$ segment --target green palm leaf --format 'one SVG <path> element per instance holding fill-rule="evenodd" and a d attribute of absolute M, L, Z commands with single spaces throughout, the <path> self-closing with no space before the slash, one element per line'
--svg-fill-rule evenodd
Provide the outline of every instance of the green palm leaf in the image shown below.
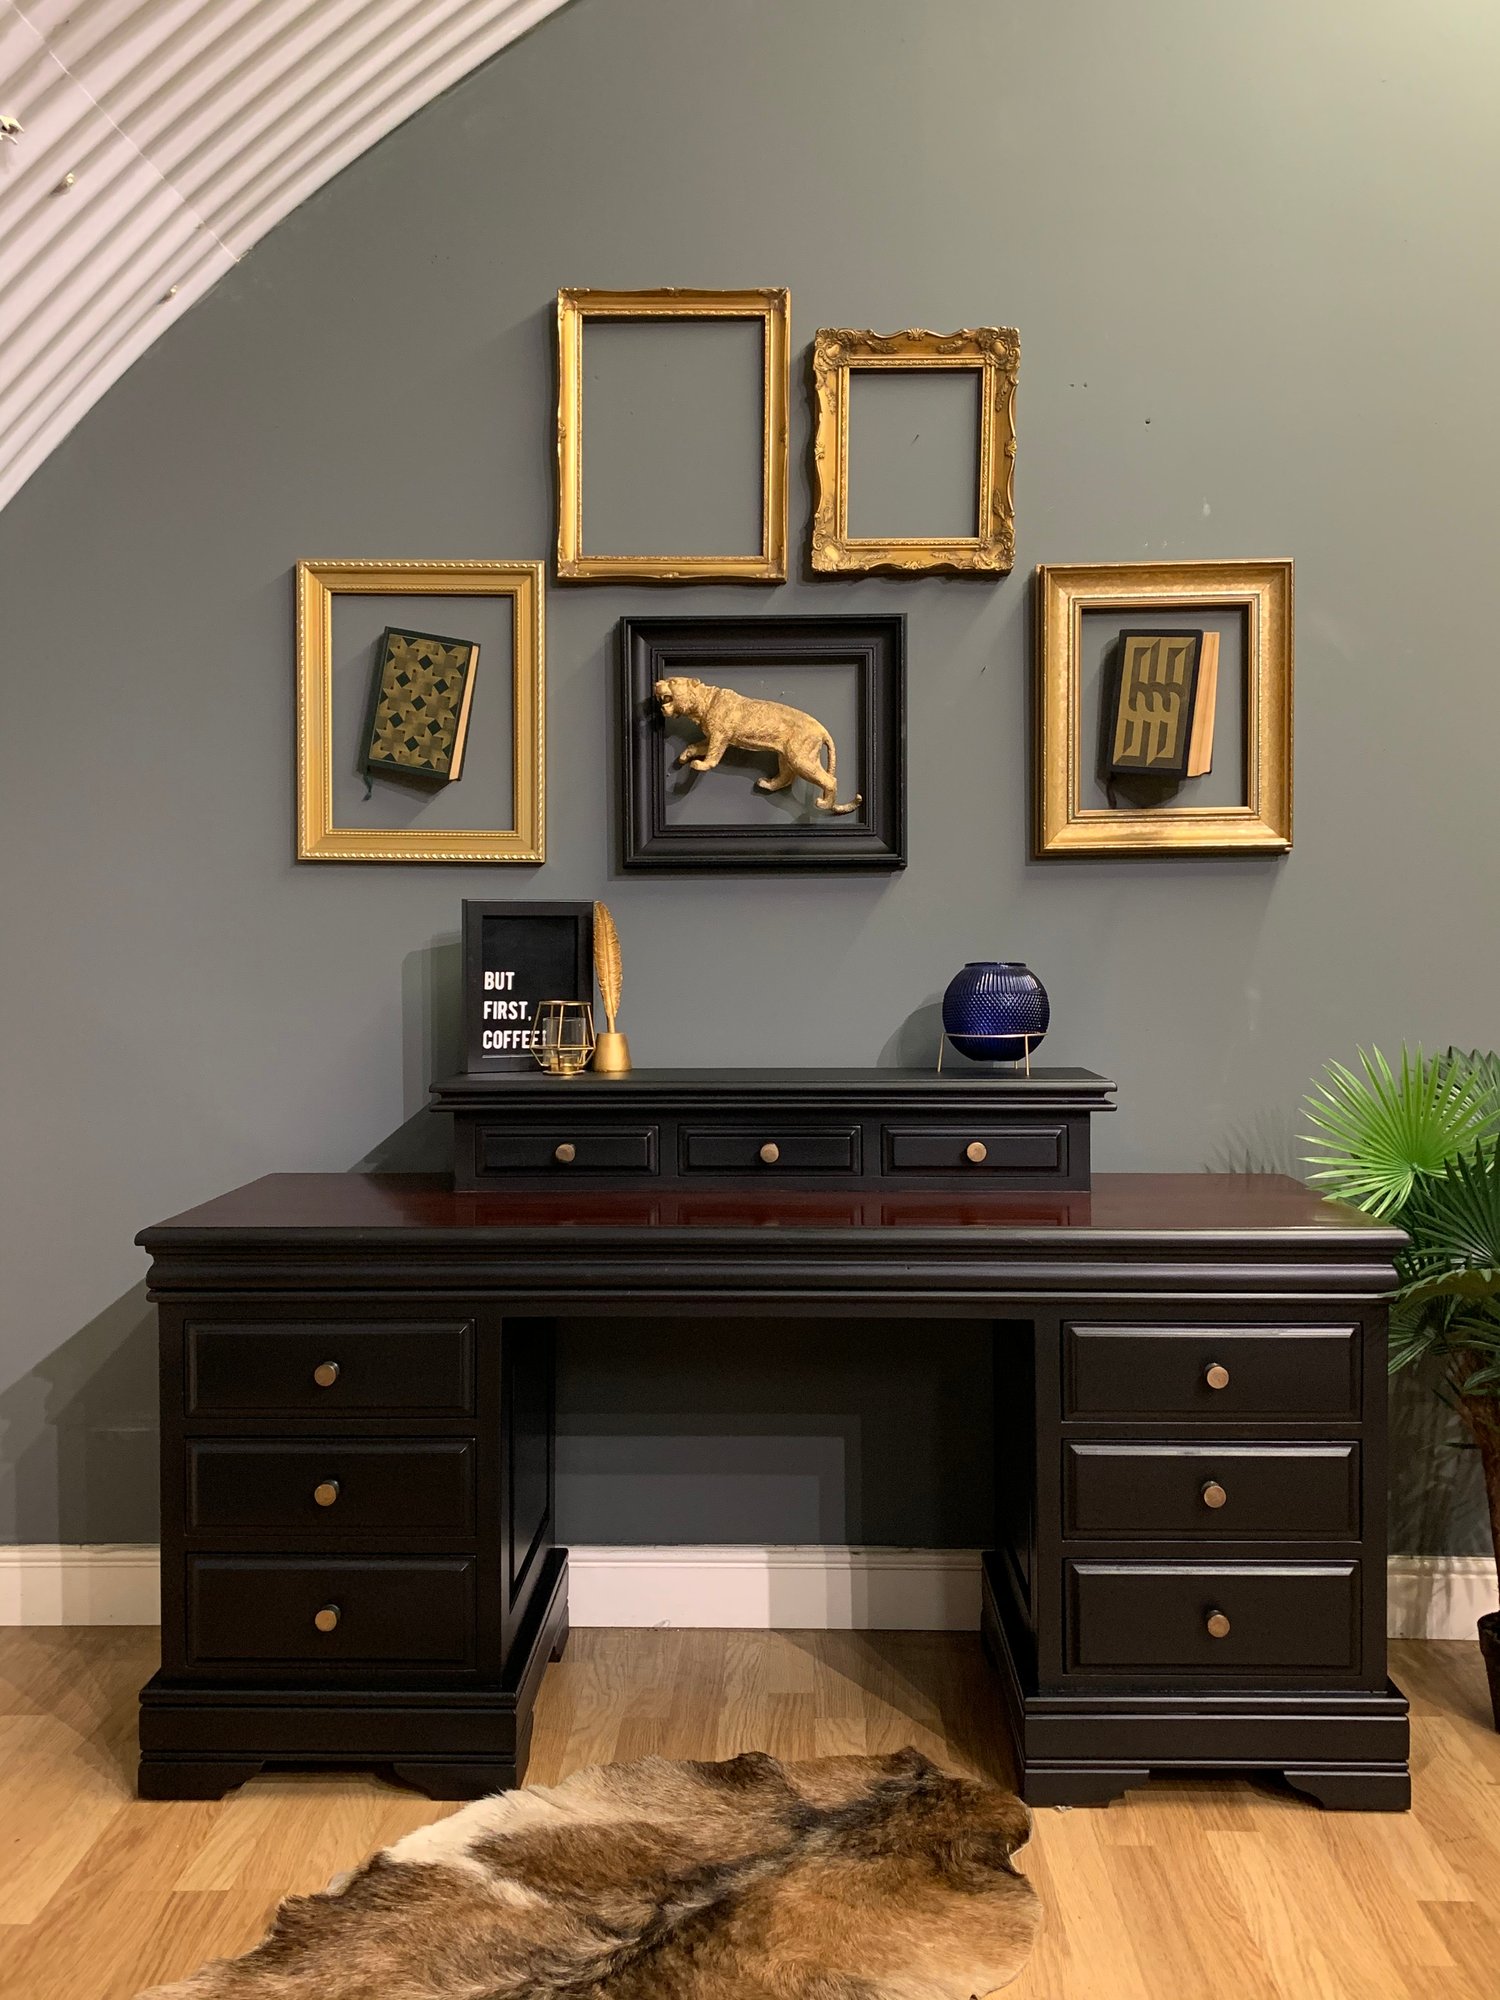
<path fill-rule="evenodd" d="M 1500 1121 L 1500 1054 L 1480 1050 L 1466 1051 L 1451 1047 L 1437 1060 L 1452 1079 L 1465 1078 L 1473 1083 L 1487 1098 L 1493 1116 Z"/>
<path fill-rule="evenodd" d="M 1363 1077 L 1338 1062 L 1329 1064 L 1325 1081 L 1314 1085 L 1303 1106 L 1316 1131 L 1305 1135 L 1310 1180 L 1379 1218 L 1397 1215 L 1423 1180 L 1441 1175 L 1452 1161 L 1500 1128 L 1500 1106 L 1485 1075 L 1465 1058 L 1428 1059 L 1403 1047 L 1398 1075 L 1378 1048 L 1358 1053 Z"/>
<path fill-rule="evenodd" d="M 1500 1141 L 1494 1141 L 1452 1161 L 1442 1175 L 1424 1181 L 1414 1194 L 1403 1220 L 1412 1240 L 1402 1259 L 1406 1282 L 1402 1295 L 1407 1304 L 1441 1296 L 1474 1302 L 1500 1295 Z"/>

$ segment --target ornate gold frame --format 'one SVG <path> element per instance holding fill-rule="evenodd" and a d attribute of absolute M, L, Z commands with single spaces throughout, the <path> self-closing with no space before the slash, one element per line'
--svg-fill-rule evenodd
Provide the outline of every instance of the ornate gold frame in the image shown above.
<path fill-rule="evenodd" d="M 911 328 L 889 336 L 843 328 L 819 329 L 814 337 L 813 361 L 816 415 L 814 461 L 816 489 L 810 560 L 814 571 L 843 574 L 1004 574 L 1014 563 L 1015 400 L 1019 365 L 1019 335 L 1014 328 L 963 329 L 948 336 Z M 977 535 L 967 537 L 865 538 L 848 534 L 849 380 L 854 369 L 914 371 L 964 369 L 982 372 Z"/>
<path fill-rule="evenodd" d="M 785 287 L 724 291 L 679 288 L 634 292 L 565 287 L 557 296 L 559 402 L 557 423 L 558 491 L 557 574 L 560 580 L 645 582 L 786 581 L 787 553 L 790 292 Z M 759 553 L 743 555 L 609 555 L 584 553 L 582 520 L 583 476 L 582 350 L 584 321 L 588 319 L 641 320 L 760 319 L 763 323 L 763 386 L 762 543 Z"/>
<path fill-rule="evenodd" d="M 1035 852 L 1038 856 L 1285 852 L 1292 846 L 1293 750 L 1293 566 L 1291 560 L 1042 565 L 1036 570 Z M 1244 610 L 1247 622 L 1246 804 L 1234 807 L 1171 804 L 1137 811 L 1079 806 L 1085 748 L 1080 703 L 1081 622 L 1084 611 L 1119 611 L 1133 617 L 1155 610 L 1179 612 L 1195 607 Z"/>
<path fill-rule="evenodd" d="M 300 561 L 297 566 L 297 854 L 299 860 L 539 863 L 545 860 L 543 564 L 539 561 L 370 562 Z M 508 596 L 513 606 L 513 786 L 515 826 L 498 830 L 351 829 L 333 825 L 332 614 L 334 597 L 345 594 Z"/>

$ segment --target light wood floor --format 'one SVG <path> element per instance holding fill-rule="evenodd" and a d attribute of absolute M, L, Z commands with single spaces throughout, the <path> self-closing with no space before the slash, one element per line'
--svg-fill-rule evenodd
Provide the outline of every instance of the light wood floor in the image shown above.
<path fill-rule="evenodd" d="M 1500 1738 L 1492 1732 L 1477 1646 L 1454 1644 L 1396 1645 L 1392 1668 L 1414 1703 L 1415 1808 L 1410 1815 L 1333 1815 L 1268 1784 L 1161 1781 L 1105 1809 L 1041 1810 L 1023 1863 L 1043 1897 L 1047 1920 L 1033 1962 L 1010 1991 L 1020 2000 L 1325 2000 L 1493 2000 L 1500 1989 Z M 0 1992 L 9 2000 L 116 2000 L 256 1941 L 281 1894 L 314 1889 L 376 1847 L 449 1810 L 369 1776 L 264 1776 L 219 1803 L 140 1803 L 132 1797 L 134 1692 L 155 1665 L 153 1630 L 0 1631 Z M 537 1714 L 530 1778 L 545 1784 L 588 1762 L 646 1755 L 717 1757 L 755 1746 L 785 1757 L 916 1745 L 952 1766 L 1003 1780 L 1007 1774 L 997 1703 L 975 1640 L 966 1635 L 729 1633 L 574 1631 L 566 1661 L 549 1669 Z"/>

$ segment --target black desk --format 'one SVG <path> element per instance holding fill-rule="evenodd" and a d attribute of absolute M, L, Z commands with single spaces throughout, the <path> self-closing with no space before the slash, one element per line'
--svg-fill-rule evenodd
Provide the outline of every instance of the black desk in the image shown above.
<path fill-rule="evenodd" d="M 460 1194 L 436 1177 L 273 1175 L 144 1232 L 162 1344 L 163 1664 L 143 1694 L 140 1785 L 147 1796 L 215 1796 L 267 1763 L 384 1764 L 439 1798 L 464 1798 L 520 1780 L 537 1684 L 566 1639 L 566 1560 L 552 1526 L 552 1321 L 563 1314 L 819 1314 L 983 1318 L 996 1328 L 1001 1545 L 986 1558 L 984 1635 L 1007 1694 L 1025 1795 L 1041 1803 L 1102 1800 L 1158 1770 L 1273 1768 L 1328 1804 L 1391 1808 L 1408 1803 L 1406 1704 L 1385 1672 L 1385 1308 L 1399 1234 L 1271 1176 L 1102 1176 L 1089 1192 L 702 1185 Z"/>

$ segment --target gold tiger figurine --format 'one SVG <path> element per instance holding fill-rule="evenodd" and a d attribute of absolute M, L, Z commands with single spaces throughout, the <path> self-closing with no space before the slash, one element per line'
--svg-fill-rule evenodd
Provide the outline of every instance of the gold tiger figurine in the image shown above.
<path fill-rule="evenodd" d="M 831 733 L 812 715 L 780 703 L 743 696 L 731 688 L 709 684 L 688 676 L 657 680 L 652 691 L 665 717 L 682 715 L 699 726 L 705 740 L 688 745 L 675 760 L 678 766 L 688 763 L 698 772 L 714 769 L 728 748 L 774 752 L 779 760 L 776 776 L 757 780 L 755 788 L 768 792 L 784 790 L 799 776 L 818 788 L 817 808 L 839 815 L 855 811 L 862 802 L 860 793 L 844 804 L 837 804 L 836 751 Z M 826 746 L 828 762 L 825 769 L 821 755 Z"/>

